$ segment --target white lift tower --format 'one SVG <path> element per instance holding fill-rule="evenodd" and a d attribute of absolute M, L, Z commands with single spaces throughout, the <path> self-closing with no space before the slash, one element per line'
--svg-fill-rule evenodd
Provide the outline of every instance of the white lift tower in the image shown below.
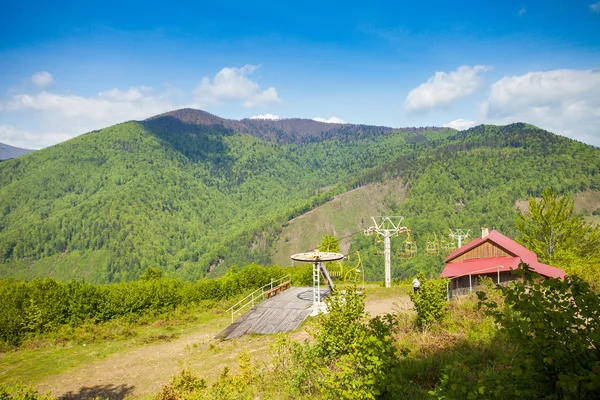
<path fill-rule="evenodd" d="M 391 287 L 391 243 L 390 239 L 392 235 L 398 236 L 398 235 L 409 231 L 407 227 L 399 226 L 404 218 L 403 216 L 371 216 L 372 219 L 375 225 L 370 227 L 364 231 L 364 234 L 368 236 L 374 234 L 382 236 L 384 240 L 385 275 L 385 287 Z"/>

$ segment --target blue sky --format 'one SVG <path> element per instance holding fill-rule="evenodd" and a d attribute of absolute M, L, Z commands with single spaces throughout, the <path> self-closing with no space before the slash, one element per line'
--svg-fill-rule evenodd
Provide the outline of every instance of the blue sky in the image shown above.
<path fill-rule="evenodd" d="M 256 116 L 285 118 L 300 117 L 397 127 L 447 125 L 461 129 L 481 123 L 527 122 L 600 147 L 600 0 L 575 1 L 431 2 L 424 3 L 384 2 L 345 3 L 311 2 L 181 2 L 174 6 L 159 2 L 13 2 L 4 6 L 0 21 L 0 142 L 27 148 L 42 148 L 86 132 L 131 119 L 141 119 L 180 107 L 200 108 L 223 117 L 238 119 Z"/>

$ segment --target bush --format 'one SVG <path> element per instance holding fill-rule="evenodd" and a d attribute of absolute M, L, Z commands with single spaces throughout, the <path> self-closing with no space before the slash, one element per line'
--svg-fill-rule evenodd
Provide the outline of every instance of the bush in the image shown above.
<path fill-rule="evenodd" d="M 54 400 L 55 398 L 49 394 L 44 395 L 40 395 L 38 391 L 32 388 L 23 386 L 22 384 L 18 384 L 14 386 L 9 386 L 0 384 L 0 399 L 3 400 Z"/>
<path fill-rule="evenodd" d="M 343 295 L 336 290 L 325 300 L 330 314 L 321 316 L 317 327 L 312 333 L 324 358 L 324 365 L 320 370 L 321 377 L 317 381 L 317 385 L 326 399 L 361 399 L 394 398 L 398 392 L 397 387 L 400 383 L 395 379 L 398 363 L 392 332 L 396 323 L 390 314 L 370 320 L 364 310 L 364 297 L 353 287 Z"/>
<path fill-rule="evenodd" d="M 536 388 L 520 392 L 526 397 L 555 399 L 574 398 L 572 399 L 600 398 L 600 298 L 591 291 L 588 284 L 575 276 L 563 279 L 543 279 L 532 271 L 527 264 L 520 264 L 517 273 L 525 279 L 515 282 L 509 287 L 499 287 L 504 297 L 504 304 L 502 308 L 497 301 L 491 300 L 482 292 L 478 293 L 482 304 L 502 328 L 501 333 L 506 335 L 507 339 L 518 346 L 518 354 L 510 362 L 511 376 L 524 388 Z"/>
<path fill-rule="evenodd" d="M 145 274 L 143 280 L 111 284 L 92 284 L 81 281 L 60 282 L 52 279 L 35 279 L 29 282 L 9 281 L 0 281 L 0 340 L 12 346 L 19 345 L 27 335 L 34 335 L 55 330 L 62 326 L 79 326 L 89 323 L 107 322 L 119 318 L 126 318 L 130 321 L 134 321 L 144 315 L 157 315 L 172 311 L 177 307 L 198 304 L 207 300 L 219 300 L 228 299 L 259 287 L 284 275 L 287 271 L 279 267 L 270 267 L 251 264 L 241 269 L 233 268 L 222 277 L 213 280 L 203 279 L 196 282 L 185 282 L 161 277 L 162 271 L 150 267 Z"/>
<path fill-rule="evenodd" d="M 421 278 L 420 292 L 414 293 L 410 293 L 410 297 L 415 307 L 417 314 L 417 323 L 420 327 L 442 319 L 444 315 L 444 311 L 447 304 L 447 287 L 448 283 L 447 279 L 438 279 L 428 280 Z"/>

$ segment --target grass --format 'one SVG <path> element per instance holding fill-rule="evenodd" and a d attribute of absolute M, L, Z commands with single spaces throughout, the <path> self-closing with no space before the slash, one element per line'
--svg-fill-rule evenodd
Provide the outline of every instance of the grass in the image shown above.
<path fill-rule="evenodd" d="M 60 374 L 71 368 L 97 360 L 105 358 L 110 355 L 130 347 L 131 341 L 120 340 L 115 342 L 84 344 L 76 344 L 60 345 L 49 347 L 18 350 L 0 355 L 0 383 L 13 384 L 21 382 L 27 385 L 34 385 L 49 376 Z"/>
<path fill-rule="evenodd" d="M 136 322 L 119 321 L 62 332 L 56 332 L 51 336 L 32 338 L 21 349 L 0 354 L 0 383 L 14 384 L 20 382 L 40 388 L 42 392 L 50 388 L 58 393 L 65 388 L 63 381 L 76 381 L 87 371 L 100 371 L 105 364 L 108 369 L 123 367 L 134 368 L 131 363 L 145 368 L 144 363 L 157 363 L 161 366 L 153 372 L 127 382 L 135 387 L 135 396 L 142 399 L 154 398 L 174 375 L 185 369 L 207 381 L 211 385 L 218 381 L 225 366 L 235 375 L 240 371 L 239 360 L 240 354 L 247 353 L 256 367 L 257 378 L 247 389 L 260 398 L 275 398 L 286 391 L 272 374 L 274 360 L 272 351 L 277 341 L 276 335 L 248 335 L 229 341 L 214 339 L 215 334 L 227 325 L 230 317 L 222 312 L 227 306 L 213 304 L 212 308 L 202 310 L 180 310 L 161 316 L 141 318 Z M 404 397 L 408 399 L 428 398 L 428 392 L 438 385 L 446 366 L 457 364 L 474 366 L 478 368 L 495 368 L 503 347 L 490 345 L 497 340 L 495 324 L 478 309 L 475 298 L 464 297 L 449 303 L 447 315 L 443 321 L 424 329 L 415 327 L 415 313 L 411 310 L 397 310 L 398 327 L 395 338 L 398 349 L 404 351 L 406 355 L 401 357 L 401 376 L 397 377 L 404 382 Z M 385 289 L 380 283 L 366 283 L 366 302 L 407 296 L 412 289 L 411 284 L 403 283 Z M 318 322 L 316 318 L 309 318 L 298 331 L 284 334 L 295 342 L 309 338 L 303 329 Z M 142 355 L 170 348 L 174 352 L 157 355 L 149 361 Z M 118 382 L 117 378 L 109 372 L 106 379 L 110 382 Z M 100 366 L 91 369 L 85 365 Z M 320 398 L 318 394 L 306 397 Z"/>
<path fill-rule="evenodd" d="M 600 224 L 600 215 L 592 215 L 591 213 L 600 208 L 600 191 L 592 191 L 588 190 L 580 193 L 577 193 L 574 197 L 574 208 L 576 212 L 584 213 L 584 217 L 587 222 L 592 222 L 596 224 Z"/>
<path fill-rule="evenodd" d="M 274 264 L 288 265 L 292 254 L 311 250 L 315 248 L 325 234 L 330 234 L 340 238 L 364 229 L 373 224 L 369 216 L 378 215 L 387 212 L 391 203 L 398 203 L 405 199 L 406 195 L 405 188 L 400 180 L 395 179 L 383 184 L 370 184 L 337 196 L 329 202 L 301 216 L 290 221 L 284 229 L 275 245 L 273 259 Z M 346 254 L 350 244 L 349 238 L 340 242 L 342 253 Z"/>
<path fill-rule="evenodd" d="M 587 190 L 582 192 L 578 193 L 573 196 L 574 204 L 574 211 L 583 214 L 586 221 L 595 223 L 596 224 L 600 224 L 600 215 L 592 215 L 591 213 L 600 208 L 600 191 Z M 517 201 L 516 206 L 521 212 L 525 212 L 529 209 L 527 199 L 522 201 Z"/>
<path fill-rule="evenodd" d="M 368 300 L 372 300 L 388 298 L 393 297 L 408 296 L 412 289 L 412 284 L 401 283 L 397 284 L 395 283 L 389 288 L 384 287 L 381 283 L 371 283 L 365 283 L 365 290 Z"/>
<path fill-rule="evenodd" d="M 32 386 L 51 376 L 63 373 L 78 366 L 104 359 L 113 354 L 123 352 L 132 348 L 158 342 L 170 341 L 194 332 L 205 330 L 223 329 L 230 321 L 229 316 L 222 313 L 230 301 L 226 305 L 213 303 L 196 308 L 180 308 L 167 314 L 155 316 L 142 316 L 133 321 L 123 318 L 100 324 L 89 323 L 78 327 L 64 326 L 55 331 L 29 338 L 21 347 L 0 353 L 0 383 L 13 384 L 19 382 Z"/>
<path fill-rule="evenodd" d="M 430 399 L 429 392 L 438 386 L 447 367 L 460 366 L 470 366 L 474 372 L 472 378 L 476 378 L 477 373 L 498 368 L 501 357 L 507 348 L 507 344 L 497 337 L 495 323 L 478 308 L 476 298 L 472 296 L 452 301 L 448 306 L 446 318 L 442 321 L 425 328 L 415 327 L 415 311 L 399 311 L 396 315 L 398 326 L 395 336 L 396 347 L 404 353 L 400 358 L 397 380 L 403 384 L 401 398 L 412 399 Z M 243 389 L 243 394 L 250 398 L 278 398 L 294 392 L 293 398 L 322 398 L 321 393 L 295 393 L 291 387 L 286 391 L 286 386 L 291 382 L 281 378 L 296 373 L 293 365 L 287 373 L 274 366 L 282 362 L 269 354 L 269 347 L 276 341 L 273 337 L 257 336 L 248 336 L 224 343 L 225 348 L 209 348 L 198 346 L 198 350 L 191 350 L 201 358 L 210 358 L 211 351 L 217 354 L 225 353 L 227 361 L 207 371 L 202 369 L 202 364 L 190 369 L 196 377 L 206 379 L 209 388 L 220 380 L 218 373 L 226 363 L 233 366 L 231 374 L 236 379 L 240 378 L 240 372 L 234 355 L 240 354 L 231 351 L 231 345 L 237 349 L 246 349 L 251 357 L 256 374 Z M 370 283 L 367 287 L 367 301 L 407 295 L 410 285 L 397 286 L 387 289 Z M 310 318 L 307 323 L 313 326 L 317 321 Z M 297 340 L 292 333 L 290 337 Z"/>

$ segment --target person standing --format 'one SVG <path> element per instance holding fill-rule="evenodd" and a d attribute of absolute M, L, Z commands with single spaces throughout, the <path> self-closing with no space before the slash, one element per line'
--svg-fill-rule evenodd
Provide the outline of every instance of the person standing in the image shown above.
<path fill-rule="evenodd" d="M 413 286 L 414 294 L 415 294 L 419 293 L 420 289 L 420 282 L 418 278 L 419 277 L 415 277 L 412 282 Z"/>

